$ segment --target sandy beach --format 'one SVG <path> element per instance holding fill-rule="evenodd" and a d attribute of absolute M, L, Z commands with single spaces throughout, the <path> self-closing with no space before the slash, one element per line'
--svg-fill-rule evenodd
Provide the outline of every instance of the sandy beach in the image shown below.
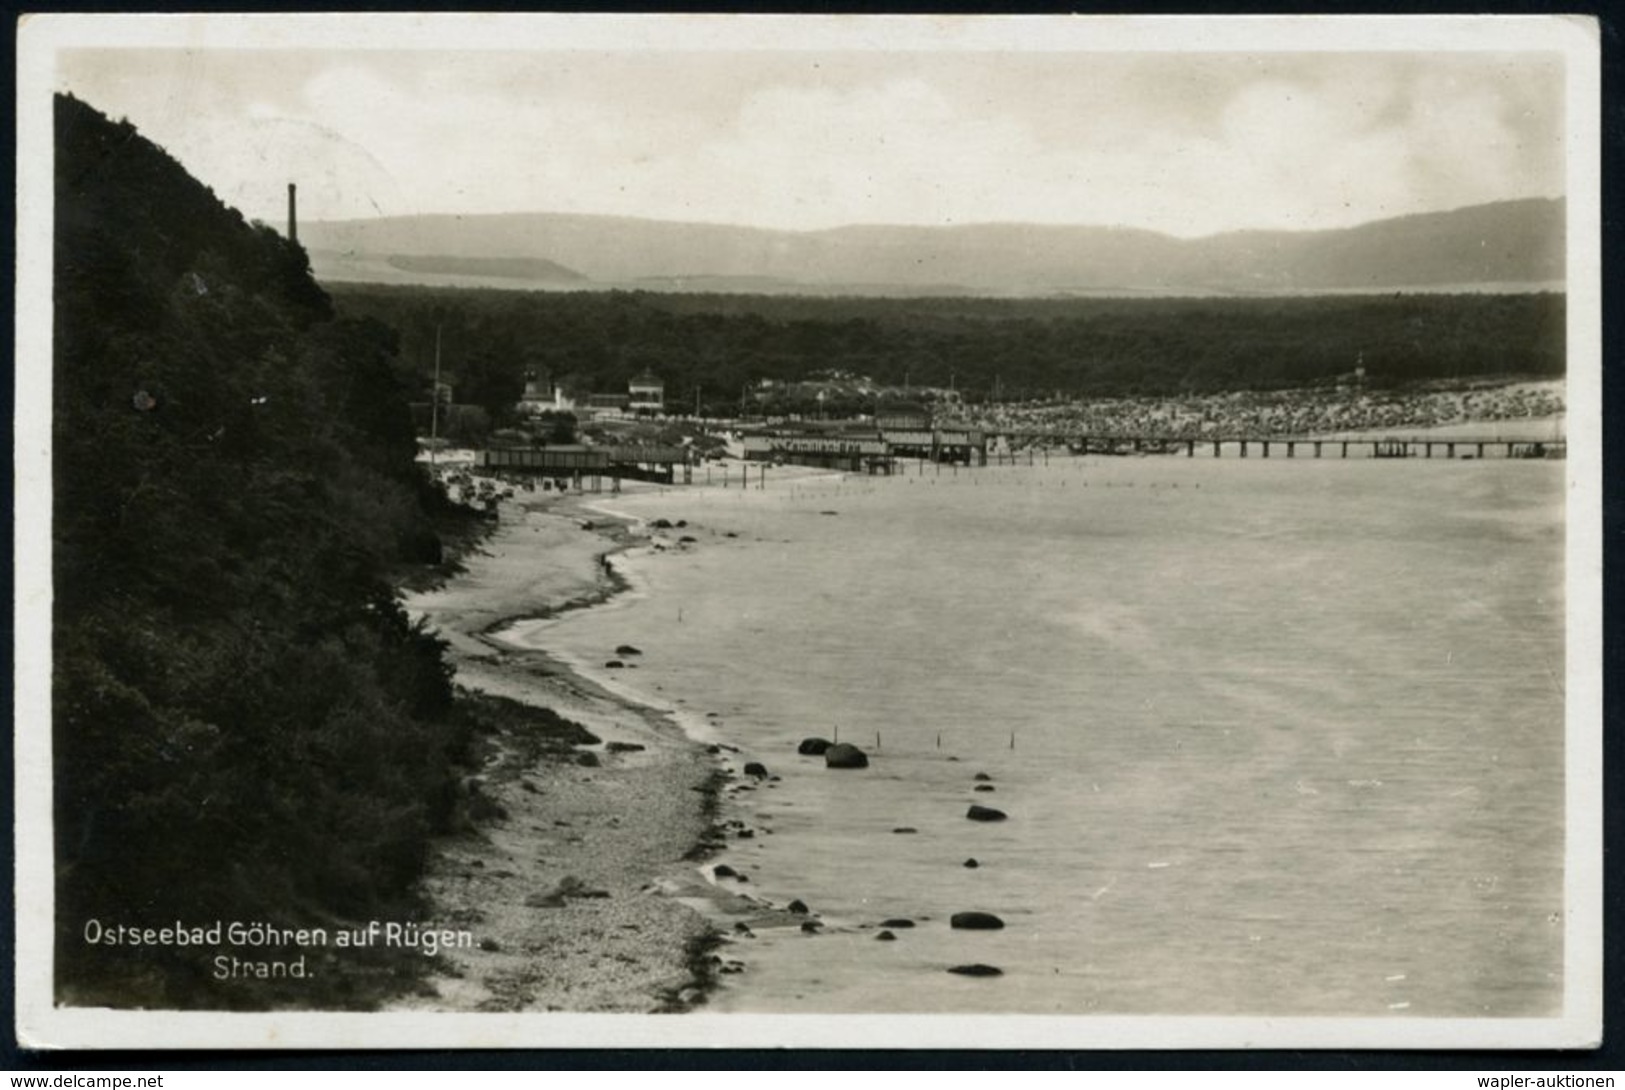
<path fill-rule="evenodd" d="M 771 833 L 718 817 L 719 799 L 733 791 L 739 759 L 732 747 L 698 740 L 667 710 L 645 705 L 583 677 L 554 654 L 505 641 L 499 633 L 511 622 L 599 604 L 626 588 L 611 559 L 625 549 L 666 547 L 664 535 L 596 509 L 607 497 L 521 495 L 503 505 L 498 529 L 464 559 L 465 570 L 439 589 L 408 595 L 405 605 L 448 640 L 458 686 L 555 712 L 588 728 L 600 741 L 559 750 L 527 737 L 522 723 L 485 740 L 482 770 L 464 785 L 476 799 L 471 827 L 438 842 L 422 891 L 435 921 L 473 932 L 474 948 L 447 949 L 419 992 L 394 1003 L 395 1009 L 447 1011 L 677 1012 L 703 1003 L 718 973 L 738 971 L 740 964 L 716 951 L 762 927 L 798 927 L 802 919 L 755 898 L 716 887 L 704 862 L 728 837 Z M 604 652 L 636 670 L 638 654 Z"/>
<path fill-rule="evenodd" d="M 545 708 L 583 724 L 603 741 L 565 753 L 537 754 L 518 729 L 489 740 L 484 769 L 467 788 L 483 797 L 474 827 L 439 842 L 423 892 L 438 920 L 473 932 L 477 947 L 445 951 L 442 970 L 402 1008 L 465 1011 L 647 1011 L 680 1009 L 704 996 L 706 963 L 694 964 L 711 928 L 703 915 L 673 895 L 704 883 L 685 859 L 710 828 L 705 803 L 716 759 L 657 710 L 633 705 L 576 676 L 544 652 L 505 650 L 486 633 L 508 619 L 542 614 L 602 599 L 615 588 L 601 557 L 628 541 L 624 527 L 608 526 L 606 535 L 584 528 L 591 520 L 563 500 L 528 500 L 505 504 L 498 529 L 465 560 L 466 570 L 441 589 L 410 596 L 405 604 L 448 639 L 459 686 Z"/>

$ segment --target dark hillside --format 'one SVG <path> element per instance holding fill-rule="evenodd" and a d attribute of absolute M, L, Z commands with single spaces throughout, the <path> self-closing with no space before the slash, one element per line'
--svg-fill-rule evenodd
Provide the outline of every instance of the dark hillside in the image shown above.
<path fill-rule="evenodd" d="M 119 1005 L 174 1006 L 316 1001 L 308 984 L 279 996 L 246 981 L 214 986 L 215 955 L 292 959 L 303 950 L 88 944 L 89 926 L 175 927 L 258 921 L 291 928 L 403 910 L 431 830 L 446 818 L 448 764 L 463 745 L 450 713 L 451 685 L 438 640 L 409 624 L 382 573 L 432 539 L 394 333 L 372 320 L 336 320 L 299 247 L 226 207 L 161 149 L 71 97 L 56 101 L 53 706 L 59 1001 Z"/>

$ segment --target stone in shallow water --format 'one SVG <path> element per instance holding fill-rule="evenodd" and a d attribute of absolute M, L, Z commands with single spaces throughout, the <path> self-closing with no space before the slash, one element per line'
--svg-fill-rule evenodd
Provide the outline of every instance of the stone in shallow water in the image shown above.
<path fill-rule="evenodd" d="M 869 762 L 866 754 L 856 746 L 845 743 L 839 743 L 830 746 L 824 753 L 827 768 L 838 769 L 859 769 L 866 768 Z"/>
<path fill-rule="evenodd" d="M 981 963 L 973 963 L 949 968 L 948 972 L 966 976 L 987 977 L 999 976 L 1003 975 L 1001 970 L 997 967 Z"/>
<path fill-rule="evenodd" d="M 994 930 L 1001 929 L 1005 926 L 1002 919 L 991 913 L 976 911 L 966 911 L 953 914 L 950 919 L 950 926 L 954 929 L 981 930 Z"/>
<path fill-rule="evenodd" d="M 995 808 L 982 806 L 978 804 L 971 804 L 966 815 L 969 820 L 986 822 L 993 821 L 1001 821 L 1007 819 L 1007 814 Z"/>

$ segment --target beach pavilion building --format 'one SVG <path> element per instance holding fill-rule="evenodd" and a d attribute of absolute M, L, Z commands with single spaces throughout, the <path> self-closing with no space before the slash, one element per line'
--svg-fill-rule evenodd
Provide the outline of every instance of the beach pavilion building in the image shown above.
<path fill-rule="evenodd" d="M 628 410 L 635 415 L 661 414 L 664 410 L 664 383 L 648 369 L 630 380 L 628 390 L 629 399 Z"/>

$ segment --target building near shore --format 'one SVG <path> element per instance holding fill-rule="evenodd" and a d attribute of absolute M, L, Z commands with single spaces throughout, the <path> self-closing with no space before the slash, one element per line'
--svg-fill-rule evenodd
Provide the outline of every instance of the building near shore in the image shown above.
<path fill-rule="evenodd" d="M 664 382 L 647 369 L 630 380 L 628 388 L 629 411 L 634 414 L 645 415 L 664 413 Z"/>

